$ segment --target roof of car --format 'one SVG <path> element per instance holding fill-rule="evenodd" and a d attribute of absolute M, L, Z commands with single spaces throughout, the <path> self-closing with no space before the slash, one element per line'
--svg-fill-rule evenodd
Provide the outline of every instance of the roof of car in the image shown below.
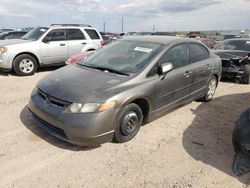
<path fill-rule="evenodd" d="M 6 32 L 1 32 L 2 35 L 5 35 L 3 34 L 7 35 L 13 33 L 24 33 L 24 34 L 28 32 L 22 31 L 4 31 Z"/>
<path fill-rule="evenodd" d="M 48 27 L 55 28 L 55 27 L 62 28 L 60 27 L 67 28 L 87 28 L 92 29 L 90 28 L 94 29 L 91 25 L 87 24 L 52 24 Z"/>
<path fill-rule="evenodd" d="M 187 38 L 180 37 L 168 36 L 135 36 L 131 37 L 124 37 L 123 40 L 131 40 L 140 41 L 151 42 L 163 44 L 167 44 L 171 42 L 197 42 L 196 40 Z"/>
<path fill-rule="evenodd" d="M 66 29 L 71 28 L 78 28 L 91 29 L 96 29 L 92 27 L 82 26 L 62 26 L 56 25 L 54 26 L 50 26 L 47 28 L 68 28 Z"/>
<path fill-rule="evenodd" d="M 227 39 L 224 41 L 250 41 L 250 38 L 233 38 L 231 39 Z"/>

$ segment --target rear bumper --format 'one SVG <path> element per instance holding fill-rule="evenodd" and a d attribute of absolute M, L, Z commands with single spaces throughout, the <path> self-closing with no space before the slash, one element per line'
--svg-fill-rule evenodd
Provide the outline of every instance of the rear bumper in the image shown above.
<path fill-rule="evenodd" d="M 91 145 L 95 145 L 103 143 L 112 140 L 115 127 L 116 117 L 117 110 L 110 110 L 103 112 L 99 113 L 77 114 L 69 113 L 65 113 L 65 109 L 56 106 L 52 104 L 47 104 L 42 98 L 35 94 L 31 98 L 29 102 L 28 107 L 32 115 L 34 122 L 40 127 L 52 135 L 60 139 L 73 144 L 86 146 Z"/>

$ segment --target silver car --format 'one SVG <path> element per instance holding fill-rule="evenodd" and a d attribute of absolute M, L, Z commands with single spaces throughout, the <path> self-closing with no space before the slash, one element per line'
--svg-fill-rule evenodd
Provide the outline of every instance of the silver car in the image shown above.
<path fill-rule="evenodd" d="M 13 70 L 18 75 L 22 76 L 31 75 L 35 73 L 38 67 L 42 66 L 46 66 L 64 64 L 68 57 L 81 52 L 95 50 L 101 47 L 103 42 L 102 38 L 99 32 L 94 28 L 88 25 L 80 25 L 72 24 L 74 25 L 65 24 L 61 25 L 59 24 L 55 24 L 48 27 L 39 27 L 35 28 L 29 32 L 20 39 L 7 40 L 0 43 L 0 69 L 7 71 Z"/>

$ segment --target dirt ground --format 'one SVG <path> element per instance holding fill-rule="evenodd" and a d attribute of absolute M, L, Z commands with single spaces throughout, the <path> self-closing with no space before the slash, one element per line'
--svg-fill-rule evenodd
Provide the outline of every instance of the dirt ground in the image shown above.
<path fill-rule="evenodd" d="M 135 139 L 125 144 L 105 143 L 99 147 L 85 148 L 68 144 L 49 135 L 34 124 L 27 109 L 27 104 L 32 90 L 38 81 L 51 71 L 44 70 L 30 77 L 19 77 L 1 73 L 0 80 L 0 187 L 31 187 L 49 187 L 53 188 L 58 187 L 68 188 L 75 187 L 159 187 L 169 188 L 190 187 L 200 188 L 207 187 L 230 188 L 247 187 L 250 182 L 250 173 L 240 178 L 233 174 L 231 168 L 234 154 L 231 142 L 232 130 L 241 112 L 250 105 L 250 86 L 232 83 L 220 83 L 214 100 L 208 103 L 193 102 L 178 109 L 142 127 Z"/>

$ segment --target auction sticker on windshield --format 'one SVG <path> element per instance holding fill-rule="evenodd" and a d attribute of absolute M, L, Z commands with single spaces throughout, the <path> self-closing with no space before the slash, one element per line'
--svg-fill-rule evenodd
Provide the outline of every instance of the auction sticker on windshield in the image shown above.
<path fill-rule="evenodd" d="M 133 50 L 147 53 L 149 53 L 153 50 L 149 48 L 137 47 Z"/>

